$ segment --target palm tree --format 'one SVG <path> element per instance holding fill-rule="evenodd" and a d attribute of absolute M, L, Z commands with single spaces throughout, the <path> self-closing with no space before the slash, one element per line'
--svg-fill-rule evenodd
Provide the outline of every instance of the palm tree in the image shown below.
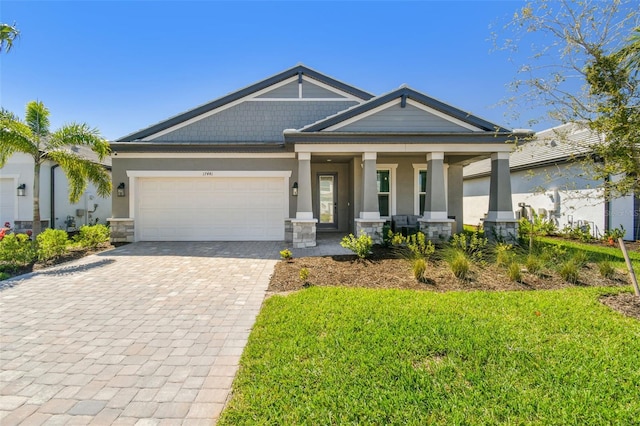
<path fill-rule="evenodd" d="M 19 32 L 16 27 L 8 24 L 0 23 L 0 52 L 4 51 L 9 52 L 13 45 L 14 40 L 19 36 Z"/>
<path fill-rule="evenodd" d="M 71 149 L 77 146 L 85 146 L 94 151 L 100 161 L 110 154 L 109 143 L 101 137 L 98 130 L 87 125 L 74 123 L 66 125 L 51 134 L 49 127 L 49 111 L 40 100 L 27 103 L 24 123 L 14 114 L 4 109 L 0 110 L 0 167 L 4 166 L 9 157 L 16 152 L 24 153 L 32 156 L 34 161 L 33 206 L 33 232 L 36 236 L 41 230 L 40 205 L 39 199 L 40 189 L 40 167 L 47 159 L 58 164 L 68 178 L 69 184 L 69 200 L 73 203 L 78 202 L 89 181 L 96 185 L 98 195 L 105 197 L 111 193 L 111 177 L 103 166 L 81 156 Z"/>

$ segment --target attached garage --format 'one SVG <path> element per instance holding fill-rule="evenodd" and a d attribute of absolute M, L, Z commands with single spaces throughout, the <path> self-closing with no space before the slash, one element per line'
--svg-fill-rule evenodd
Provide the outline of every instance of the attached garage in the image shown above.
<path fill-rule="evenodd" d="M 284 241 L 284 221 L 289 212 L 288 199 L 288 184 L 290 172 L 243 172 L 244 176 L 232 176 L 241 173 L 226 172 L 201 172 L 201 176 L 130 176 L 132 187 L 132 199 L 135 204 L 135 227 L 136 241 Z"/>

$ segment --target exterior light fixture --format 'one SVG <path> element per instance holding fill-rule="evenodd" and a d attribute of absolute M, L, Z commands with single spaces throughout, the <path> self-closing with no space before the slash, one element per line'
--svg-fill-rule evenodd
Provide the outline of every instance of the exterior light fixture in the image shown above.
<path fill-rule="evenodd" d="M 20 184 L 17 188 L 17 196 L 25 196 L 26 194 L 26 184 L 24 183 L 22 184 Z"/>
<path fill-rule="evenodd" d="M 121 182 L 117 188 L 117 196 L 120 197 L 124 197 L 125 195 L 125 183 L 123 182 Z"/>
<path fill-rule="evenodd" d="M 298 183 L 296 182 L 294 182 L 292 188 L 292 196 L 298 196 Z"/>

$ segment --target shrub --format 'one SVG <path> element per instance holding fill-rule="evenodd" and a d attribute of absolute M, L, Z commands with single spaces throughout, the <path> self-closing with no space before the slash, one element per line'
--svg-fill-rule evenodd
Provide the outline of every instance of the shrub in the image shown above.
<path fill-rule="evenodd" d="M 572 259 L 578 268 L 581 268 L 585 266 L 588 260 L 588 259 L 587 255 L 583 252 L 577 252 L 573 255 Z"/>
<path fill-rule="evenodd" d="M 100 245 L 109 241 L 110 235 L 109 229 L 106 225 L 100 224 L 94 225 L 85 225 L 81 227 L 78 234 L 74 237 L 74 241 L 78 242 L 81 247 L 86 248 L 92 248 L 94 249 Z"/>
<path fill-rule="evenodd" d="M 513 260 L 514 256 L 513 250 L 513 246 L 509 244 L 499 243 L 495 246 L 496 260 L 496 264 L 499 266 L 506 266 L 510 264 Z"/>
<path fill-rule="evenodd" d="M 602 240 L 612 246 L 617 242 L 618 238 L 623 238 L 626 232 L 621 224 L 620 228 L 616 228 L 608 230 L 604 233 Z"/>
<path fill-rule="evenodd" d="M 463 252 L 457 250 L 453 255 L 448 262 L 450 266 L 452 271 L 457 278 L 463 280 L 467 278 L 469 272 L 470 266 L 469 260 Z"/>
<path fill-rule="evenodd" d="M 431 241 L 426 239 L 425 234 L 421 232 L 411 235 L 406 238 L 407 247 L 411 253 L 413 258 L 416 259 L 422 258 L 423 259 L 429 259 L 435 251 L 435 247 Z"/>
<path fill-rule="evenodd" d="M 529 255 L 526 260 L 525 266 L 528 272 L 537 275 L 541 271 L 542 267 L 542 266 L 541 262 L 537 256 L 533 255 Z"/>
<path fill-rule="evenodd" d="M 13 270 L 26 265 L 35 260 L 36 254 L 34 244 L 26 234 L 7 234 L 0 242 L 0 261 L 6 264 L 7 269 Z"/>
<path fill-rule="evenodd" d="M 309 270 L 306 268 L 301 268 L 299 272 L 299 276 L 300 280 L 304 283 L 306 283 L 310 274 Z"/>
<path fill-rule="evenodd" d="M 418 258 L 413 261 L 413 263 L 412 267 L 414 276 L 418 282 L 424 282 L 426 277 L 425 275 L 427 268 L 427 263 L 425 259 L 423 258 Z"/>
<path fill-rule="evenodd" d="M 560 276 L 567 282 L 573 284 L 577 283 L 579 275 L 578 270 L 579 270 L 578 266 L 572 258 L 562 263 L 560 267 L 559 272 Z"/>
<path fill-rule="evenodd" d="M 289 249 L 284 249 L 279 252 L 281 259 L 288 261 L 289 261 L 293 258 L 292 253 Z"/>
<path fill-rule="evenodd" d="M 609 261 L 602 261 L 598 263 L 598 268 L 601 276 L 604 278 L 610 279 L 614 277 L 615 273 L 615 269 Z"/>
<path fill-rule="evenodd" d="M 513 261 L 508 265 L 507 271 L 510 280 L 514 282 L 521 282 L 522 280 L 521 268 L 519 264 L 517 262 Z"/>
<path fill-rule="evenodd" d="M 357 238 L 352 234 L 347 235 L 343 238 L 340 244 L 341 246 L 350 250 L 353 252 L 361 259 L 367 258 L 371 253 L 371 249 L 373 245 L 373 241 L 371 237 L 364 233 Z"/>
<path fill-rule="evenodd" d="M 477 262 L 484 262 L 484 256 L 488 240 L 480 236 L 478 232 L 474 232 L 468 238 L 465 233 L 455 234 L 453 235 L 450 243 L 453 248 L 467 254 L 472 261 Z"/>
<path fill-rule="evenodd" d="M 37 255 L 39 260 L 46 261 L 56 258 L 64 254 L 67 248 L 68 240 L 68 235 L 64 230 L 54 229 L 47 229 L 37 236 Z"/>
<path fill-rule="evenodd" d="M 8 279 L 11 275 L 8 273 L 4 272 L 0 272 L 0 281 Z"/>

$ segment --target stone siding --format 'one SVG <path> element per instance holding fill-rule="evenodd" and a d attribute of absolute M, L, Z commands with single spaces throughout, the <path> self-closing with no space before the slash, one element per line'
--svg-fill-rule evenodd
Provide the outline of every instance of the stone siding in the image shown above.
<path fill-rule="evenodd" d="M 453 226 L 456 222 L 452 220 L 434 221 L 419 220 L 420 231 L 424 233 L 427 240 L 434 242 L 446 242 L 451 238 Z"/>
<path fill-rule="evenodd" d="M 135 237 L 134 232 L 135 227 L 133 219 L 108 219 L 110 226 L 110 233 L 111 237 L 110 239 L 112 243 L 125 242 L 134 242 Z"/>
<path fill-rule="evenodd" d="M 374 244 L 381 244 L 383 241 L 383 227 L 386 220 L 355 219 L 356 231 L 356 236 L 359 237 L 364 233 L 372 238 Z"/>
<path fill-rule="evenodd" d="M 285 221 L 285 242 L 292 243 L 293 248 L 307 248 L 316 246 L 316 226 L 317 220 L 313 219 L 289 219 Z"/>
<path fill-rule="evenodd" d="M 33 221 L 28 221 L 16 220 L 13 225 L 14 225 L 13 232 L 18 233 L 24 233 L 28 230 L 33 230 Z M 49 220 L 41 220 L 41 230 L 46 230 L 49 226 Z"/>
<path fill-rule="evenodd" d="M 518 221 L 512 220 L 514 221 L 484 221 L 483 227 L 485 236 L 489 241 L 496 242 L 503 242 L 511 244 L 518 242 Z"/>

